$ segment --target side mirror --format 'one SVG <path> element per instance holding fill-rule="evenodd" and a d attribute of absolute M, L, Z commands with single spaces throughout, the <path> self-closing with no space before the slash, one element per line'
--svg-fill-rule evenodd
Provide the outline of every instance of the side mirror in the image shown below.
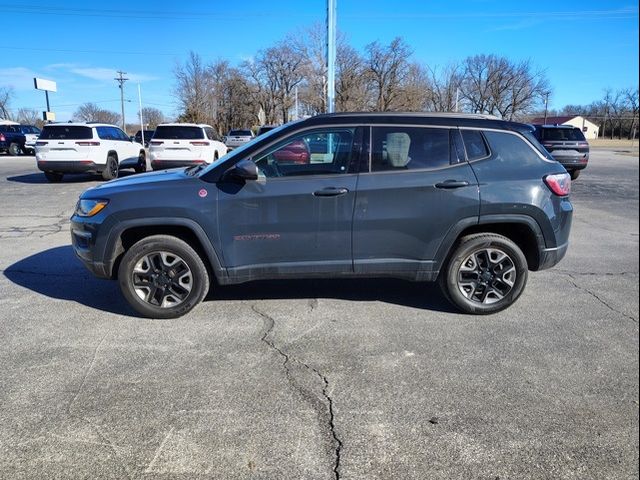
<path fill-rule="evenodd" d="M 243 159 L 237 163 L 234 167 L 226 171 L 224 177 L 229 178 L 238 179 L 246 181 L 258 179 L 258 167 L 252 160 L 248 159 Z"/>

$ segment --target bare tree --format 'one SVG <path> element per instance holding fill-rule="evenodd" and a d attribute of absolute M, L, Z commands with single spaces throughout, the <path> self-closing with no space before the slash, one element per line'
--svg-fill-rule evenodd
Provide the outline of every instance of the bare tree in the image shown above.
<path fill-rule="evenodd" d="M 0 117 L 7 120 L 11 120 L 11 116 L 10 105 L 12 100 L 14 96 L 14 91 L 12 87 L 0 87 Z"/>
<path fill-rule="evenodd" d="M 628 138 L 631 139 L 635 138 L 639 112 L 639 94 L 638 87 L 633 88 L 632 87 L 625 89 L 624 88 L 623 92 L 626 108 L 631 116 L 632 120 L 628 132 Z"/>
<path fill-rule="evenodd" d="M 337 50 L 336 61 L 337 78 L 336 83 L 336 111 L 366 111 L 371 103 L 369 91 L 366 76 L 366 67 L 365 62 L 361 55 L 351 46 L 345 44 L 338 46 Z"/>
<path fill-rule="evenodd" d="M 163 113 L 159 109 L 151 107 L 143 107 L 142 110 L 142 119 L 141 123 L 148 127 L 150 129 L 155 129 L 158 124 L 165 122 L 165 117 Z"/>
<path fill-rule="evenodd" d="M 543 73 L 534 71 L 529 60 L 515 63 L 506 58 L 493 55 L 477 55 L 468 58 L 463 62 L 460 85 L 461 92 L 471 112 L 495 115 L 510 120 L 530 113 L 541 100 L 549 89 L 548 83 Z"/>
<path fill-rule="evenodd" d="M 412 53 L 411 49 L 401 38 L 397 37 L 387 46 L 382 45 L 377 41 L 369 44 L 365 48 L 366 53 L 365 62 L 367 67 L 366 72 L 369 81 L 369 85 L 375 102 L 373 106 L 376 111 L 382 111 L 397 110 L 402 102 L 401 98 L 403 85 L 409 74 L 410 67 L 409 60 Z"/>
<path fill-rule="evenodd" d="M 200 55 L 192 51 L 184 64 L 180 64 L 175 67 L 174 72 L 176 79 L 176 84 L 174 88 L 174 94 L 177 99 L 180 106 L 181 114 L 179 118 L 182 121 L 187 121 L 197 123 L 212 123 L 215 116 L 214 107 L 214 102 L 211 95 L 211 82 L 210 73 L 206 67 Z"/>
<path fill-rule="evenodd" d="M 117 125 L 120 121 L 120 116 L 118 113 L 101 108 L 94 103 L 85 103 L 80 106 L 73 115 L 73 119 L 77 121 L 98 122 Z"/>
<path fill-rule="evenodd" d="M 15 117 L 17 122 L 24 125 L 32 125 L 36 126 L 41 129 L 45 122 L 42 119 L 39 111 L 35 109 L 25 108 L 19 108 Z"/>
<path fill-rule="evenodd" d="M 437 112 L 455 112 L 459 106 L 456 101 L 459 100 L 458 93 L 460 82 L 459 65 L 451 64 L 443 68 L 442 72 L 438 72 L 436 68 L 428 68 L 430 88 L 427 104 L 428 109 Z"/>

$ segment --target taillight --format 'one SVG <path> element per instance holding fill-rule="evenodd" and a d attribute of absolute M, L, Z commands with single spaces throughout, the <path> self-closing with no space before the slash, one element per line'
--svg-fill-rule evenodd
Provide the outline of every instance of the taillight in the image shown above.
<path fill-rule="evenodd" d="M 148 143 L 151 145 L 162 145 L 164 142 L 163 141 L 153 140 Z"/>
<path fill-rule="evenodd" d="M 4 141 L 2 142 L 6 141 L 6 136 L 5 138 L 4 134 L 0 133 L 0 141 Z"/>
<path fill-rule="evenodd" d="M 559 196 L 566 196 L 570 194 L 571 188 L 571 176 L 567 173 L 548 175 L 544 177 L 544 181 L 546 185 L 550 188 L 553 193 Z"/>
<path fill-rule="evenodd" d="M 207 141 L 191 141 L 190 144 L 196 146 L 208 146 L 211 144 Z"/>
<path fill-rule="evenodd" d="M 99 146 L 100 144 L 100 142 L 96 141 L 78 141 L 77 140 L 76 145 L 83 146 Z"/>

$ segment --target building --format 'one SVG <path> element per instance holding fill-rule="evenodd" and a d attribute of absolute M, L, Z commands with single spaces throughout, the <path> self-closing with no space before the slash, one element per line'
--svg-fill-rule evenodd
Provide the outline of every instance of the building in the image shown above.
<path fill-rule="evenodd" d="M 599 126 L 581 116 L 548 116 L 545 123 L 544 117 L 533 118 L 530 123 L 537 125 L 569 125 L 581 129 L 588 140 L 598 138 Z"/>

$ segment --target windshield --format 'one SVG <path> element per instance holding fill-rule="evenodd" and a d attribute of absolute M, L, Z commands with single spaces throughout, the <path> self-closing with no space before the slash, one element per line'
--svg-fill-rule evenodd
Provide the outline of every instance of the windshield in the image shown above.
<path fill-rule="evenodd" d="M 253 133 L 249 130 L 231 130 L 229 133 L 230 136 L 251 136 L 252 134 Z"/>
<path fill-rule="evenodd" d="M 204 139 L 204 133 L 202 128 L 194 126 L 183 126 L 173 125 L 171 126 L 158 126 L 155 131 L 154 138 L 159 139 Z"/>
<path fill-rule="evenodd" d="M 541 136 L 543 141 L 585 141 L 585 138 L 582 132 L 577 128 L 542 128 L 541 131 L 542 135 Z"/>
<path fill-rule="evenodd" d="M 200 175 L 204 175 L 221 164 L 232 158 L 237 156 L 241 158 L 246 150 L 251 148 L 257 142 L 264 142 L 273 136 L 275 136 L 286 127 L 302 121 L 303 120 L 297 120 L 299 121 L 289 123 L 279 126 L 259 137 L 257 137 L 239 147 L 234 149 L 226 155 L 223 156 L 200 171 Z"/>
<path fill-rule="evenodd" d="M 79 126 L 53 125 L 48 125 L 43 128 L 40 137 L 41 140 L 54 139 L 62 140 L 69 139 L 91 139 L 93 136 L 91 127 Z"/>

